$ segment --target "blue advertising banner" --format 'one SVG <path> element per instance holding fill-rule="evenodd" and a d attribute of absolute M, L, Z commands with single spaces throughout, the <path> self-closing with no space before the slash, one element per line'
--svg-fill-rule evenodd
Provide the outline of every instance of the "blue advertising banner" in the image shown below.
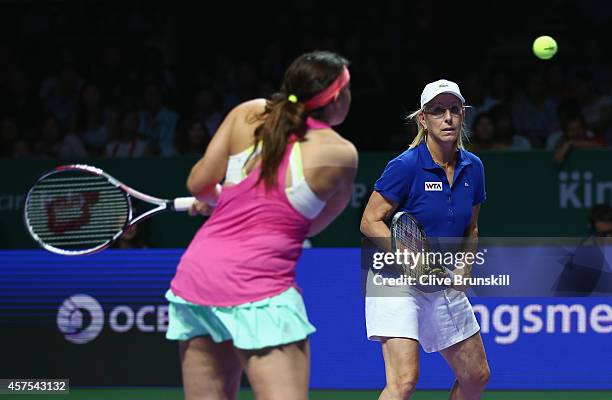
<path fill-rule="evenodd" d="M 181 385 L 177 345 L 164 339 L 168 318 L 164 296 L 182 250 L 145 250 L 127 251 L 109 250 L 95 255 L 82 257 L 63 257 L 40 251 L 0 251 L 0 336 L 4 362 L 0 363 L 0 376 L 37 376 L 70 378 L 73 385 Z M 480 324 L 484 343 L 492 372 L 489 389 L 612 389 L 612 303 L 610 297 L 473 297 L 471 301 Z M 298 277 L 310 318 L 318 330 L 311 336 L 312 352 L 311 388 L 375 389 L 384 387 L 384 366 L 379 344 L 366 339 L 360 256 L 360 249 L 354 248 L 306 249 L 298 265 Z M 440 355 L 422 353 L 419 389 L 446 389 L 452 385 L 453 376 Z"/>

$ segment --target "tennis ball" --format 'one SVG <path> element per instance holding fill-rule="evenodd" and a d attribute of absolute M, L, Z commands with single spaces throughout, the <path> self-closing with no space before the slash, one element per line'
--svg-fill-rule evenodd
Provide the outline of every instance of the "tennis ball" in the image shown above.
<path fill-rule="evenodd" d="M 548 36 L 539 36 L 533 43 L 533 51 L 536 56 L 541 59 L 547 60 L 553 57 L 556 53 L 558 49 L 556 41 L 552 37 Z"/>

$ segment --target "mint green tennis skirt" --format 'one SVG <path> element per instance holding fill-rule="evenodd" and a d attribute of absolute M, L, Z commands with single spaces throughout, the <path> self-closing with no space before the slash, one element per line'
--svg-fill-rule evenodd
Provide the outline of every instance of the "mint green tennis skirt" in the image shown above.
<path fill-rule="evenodd" d="M 165 296 L 169 303 L 169 321 L 166 338 L 172 340 L 187 340 L 194 337 L 210 335 L 213 341 L 218 343 L 232 339 L 234 347 L 247 350 L 278 346 L 302 340 L 317 330 L 309 323 L 302 297 L 295 288 L 290 288 L 275 296 L 261 300 L 228 307 L 202 306 L 190 302 L 176 295 L 169 289 Z"/>

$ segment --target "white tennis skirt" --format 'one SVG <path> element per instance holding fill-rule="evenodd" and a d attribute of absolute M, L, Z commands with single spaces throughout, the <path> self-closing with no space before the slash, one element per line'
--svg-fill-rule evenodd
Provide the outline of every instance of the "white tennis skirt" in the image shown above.
<path fill-rule="evenodd" d="M 480 328 L 466 294 L 452 289 L 431 293 L 424 293 L 414 289 L 397 297 L 370 296 L 366 297 L 365 312 L 368 339 L 376 341 L 386 338 L 408 338 L 417 340 L 427 353 L 440 351 L 466 339 L 478 332 Z"/>

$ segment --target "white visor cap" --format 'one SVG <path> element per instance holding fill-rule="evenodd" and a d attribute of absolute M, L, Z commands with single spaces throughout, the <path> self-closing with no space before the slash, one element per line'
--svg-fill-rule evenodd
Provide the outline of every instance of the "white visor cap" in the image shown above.
<path fill-rule="evenodd" d="M 461 94 L 459 87 L 456 83 L 445 79 L 442 79 L 437 81 L 427 84 L 423 90 L 421 97 L 421 108 L 439 94 L 448 93 L 452 94 L 458 98 L 465 104 L 465 100 Z"/>

